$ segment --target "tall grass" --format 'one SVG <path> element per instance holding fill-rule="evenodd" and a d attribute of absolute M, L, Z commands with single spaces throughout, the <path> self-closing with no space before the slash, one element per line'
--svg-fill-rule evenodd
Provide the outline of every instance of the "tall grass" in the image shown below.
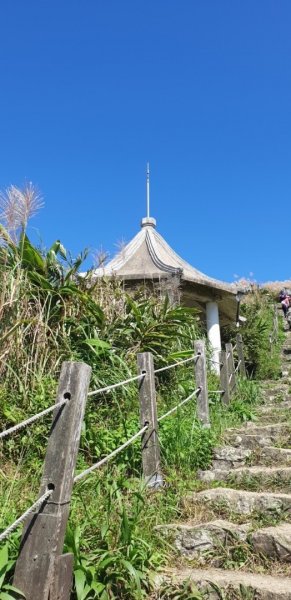
<path fill-rule="evenodd" d="M 194 340 L 203 337 L 195 310 L 171 305 L 168 299 L 143 288 L 129 296 L 117 280 L 95 280 L 90 273 L 80 278 L 79 272 L 85 252 L 74 260 L 58 240 L 48 250 L 35 248 L 26 235 L 29 201 L 32 213 L 37 209 L 38 195 L 34 197 L 31 189 L 18 194 L 13 191 L 4 204 L 7 228 L 1 227 L 0 269 L 0 427 L 4 428 L 53 403 L 61 364 L 64 359 L 84 361 L 92 366 L 92 388 L 100 387 L 123 380 L 136 371 L 136 353 L 144 351 L 152 351 L 157 368 L 192 350 Z M 213 446 L 218 443 L 224 429 L 252 417 L 253 405 L 259 401 L 257 387 L 246 379 L 239 384 L 237 396 L 229 408 L 221 407 L 220 396 L 211 395 L 211 430 L 202 428 L 197 419 L 195 398 L 160 425 L 162 467 L 166 485 L 160 493 L 153 494 L 145 488 L 141 476 L 141 454 L 138 442 L 118 456 L 114 462 L 77 485 L 73 494 L 71 515 L 66 540 L 66 550 L 73 551 L 75 559 L 73 600 L 81 600 L 125 598 L 136 599 L 147 597 L 150 583 L 149 571 L 172 559 L 173 551 L 164 545 L 152 531 L 156 524 L 179 518 L 183 512 L 181 499 L 185 491 L 197 488 L 195 473 L 198 468 L 207 468 L 210 464 Z M 3 441 L 0 449 L 1 457 L 0 483 L 2 528 L 8 525 L 34 500 L 37 493 L 47 440 L 50 418 Z M 91 464 L 124 442 L 139 426 L 137 385 L 132 385 L 92 398 L 88 401 L 82 432 L 77 471 Z M 270 305 L 262 295 L 250 299 L 244 310 L 248 317 L 247 325 L 243 333 L 248 361 L 253 361 L 251 372 L 262 375 L 262 341 L 270 324 Z M 194 385 L 193 364 L 168 372 L 161 373 L 156 383 L 159 415 L 192 392 Z M 19 541 L 18 531 L 5 546 L 3 557 L 6 566 L 0 579 L 0 595 L 7 593 L 3 586 L 10 582 Z M 219 388 L 214 374 L 209 374 L 209 384 L 212 390 Z M 229 330 L 229 339 L 235 333 Z"/>
<path fill-rule="evenodd" d="M 277 341 L 270 343 L 270 335 L 273 330 L 274 308 L 274 299 L 271 293 L 264 289 L 253 287 L 252 292 L 246 295 L 241 307 L 241 313 L 246 319 L 240 331 L 243 338 L 245 359 L 248 375 L 259 380 L 280 377 L 281 371 L 281 361 L 280 357 L 282 342 L 284 337 L 283 330 L 283 326 L 281 320 L 279 322 L 279 336 Z M 227 326 L 223 331 L 223 337 L 225 341 L 231 341 L 235 343 L 237 331 L 235 327 Z"/>

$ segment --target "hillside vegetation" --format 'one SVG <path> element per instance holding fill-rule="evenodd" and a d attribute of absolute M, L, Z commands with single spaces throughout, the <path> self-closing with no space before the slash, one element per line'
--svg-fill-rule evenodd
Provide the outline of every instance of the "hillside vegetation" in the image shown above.
<path fill-rule="evenodd" d="M 87 252 L 74 259 L 58 240 L 48 250 L 35 247 L 26 235 L 28 218 L 40 207 L 41 198 L 31 185 L 22 190 L 11 188 L 2 196 L 3 222 L 1 226 L 0 269 L 0 422 L 2 430 L 51 405 L 54 401 L 61 365 L 64 360 L 83 361 L 92 367 L 91 389 L 115 383 L 136 374 L 136 354 L 147 350 L 153 353 L 156 368 L 191 355 L 194 340 L 204 337 L 197 310 L 170 305 L 167 297 L 149 296 L 145 288 L 138 290 L 134 297 L 127 295 L 118 281 L 94 280 L 90 272 L 85 278 L 77 276 Z M 160 438 L 165 488 L 157 494 L 145 489 L 141 477 L 141 459 L 139 442 L 128 448 L 106 467 L 75 486 L 65 548 L 75 554 L 75 581 L 72 599 L 82 600 L 123 598 L 130 599 L 146 597 L 150 586 L 150 572 L 175 559 L 173 549 L 162 543 L 153 531 L 154 525 L 178 518 L 184 512 L 180 500 L 185 490 L 196 489 L 195 471 L 199 468 L 208 468 L 213 448 L 225 428 L 252 417 L 254 403 L 259 402 L 259 379 L 279 376 L 279 344 L 270 352 L 269 336 L 273 325 L 273 299 L 271 293 L 256 288 L 245 299 L 242 310 L 248 320 L 242 329 L 249 378 L 239 382 L 237 392 L 229 408 L 222 407 L 219 394 L 211 394 L 211 429 L 203 429 L 195 416 L 195 405 L 192 401 L 160 425 Z M 1 495 L 1 531 L 16 519 L 37 497 L 51 417 L 47 418 L 1 441 L 0 491 Z M 137 386 L 133 384 L 89 399 L 84 420 L 77 471 L 89 466 L 118 446 L 139 429 L 139 414 Z M 190 394 L 194 388 L 192 363 L 159 375 L 157 379 L 158 408 L 160 414 Z M 0 600 L 22 597 L 9 588 L 21 533 L 20 528 L 0 548 Z M 219 390 L 219 384 L 213 372 L 208 371 L 209 390 Z M 237 328 L 227 328 L 223 333 L 224 341 L 235 339 Z"/>

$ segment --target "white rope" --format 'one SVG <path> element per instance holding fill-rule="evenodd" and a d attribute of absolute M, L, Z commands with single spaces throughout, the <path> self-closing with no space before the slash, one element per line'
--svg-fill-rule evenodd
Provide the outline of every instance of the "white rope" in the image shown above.
<path fill-rule="evenodd" d="M 63 399 L 63 400 L 57 403 L 37 414 L 27 419 L 8 429 L 1 432 L 0 435 L 0 439 L 6 437 L 6 436 L 19 430 L 26 426 L 31 424 L 40 418 L 53 411 L 57 408 L 62 406 L 67 403 L 68 399 Z"/>
<path fill-rule="evenodd" d="M 138 375 L 112 385 L 107 386 L 103 388 L 100 388 L 96 390 L 89 392 L 88 395 L 89 396 L 102 393 L 119 387 L 127 384 L 133 381 L 136 381 L 141 379 L 145 377 L 145 373 Z"/>
<path fill-rule="evenodd" d="M 180 407 L 190 400 L 193 396 L 198 394 L 201 390 L 201 388 L 199 387 L 194 391 L 185 399 L 173 408 L 171 409 L 166 413 L 157 419 L 158 423 L 159 422 L 161 421 L 174 412 Z"/>
<path fill-rule="evenodd" d="M 215 394 L 213 393 L 222 394 L 226 392 L 223 390 L 210 390 L 209 389 L 208 394 Z"/>
<path fill-rule="evenodd" d="M 123 444 L 104 458 L 98 462 L 82 472 L 74 478 L 74 483 L 82 479 L 90 473 L 96 469 L 100 467 L 106 463 L 132 443 L 139 437 L 148 429 L 148 425 L 146 425 L 141 429 L 128 440 Z"/>
<path fill-rule="evenodd" d="M 229 384 L 233 376 L 233 373 L 231 373 L 229 377 Z"/>
<path fill-rule="evenodd" d="M 53 490 L 48 490 L 28 509 L 12 524 L 3 532 L 0 535 L 0 542 L 7 538 L 22 522 L 26 520 L 27 517 L 46 501 L 50 496 L 52 494 Z"/>
<path fill-rule="evenodd" d="M 213 359 L 209 358 L 208 360 L 210 360 L 208 361 L 214 364 L 218 364 L 217 365 L 223 366 L 223 363 L 219 361 L 217 361 Z"/>
<path fill-rule="evenodd" d="M 142 373 L 142 374 L 135 376 L 114 384 L 89 392 L 87 396 L 90 396 L 110 391 L 110 390 L 115 389 L 119 387 L 141 379 L 145 377 L 146 373 Z M 200 354 L 191 357 L 180 361 L 175 363 L 161 368 L 154 371 L 155 374 L 159 373 L 164 371 L 189 362 L 194 360 L 200 356 Z"/>
<path fill-rule="evenodd" d="M 171 369 L 180 365 L 185 364 L 189 362 L 194 360 L 200 356 L 200 354 L 198 354 L 196 355 L 191 357 L 180 361 L 170 365 L 157 369 L 154 372 L 155 374 Z"/>
<path fill-rule="evenodd" d="M 240 366 L 241 362 L 241 360 L 239 360 L 236 369 L 235 367 L 235 372 L 237 372 Z"/>

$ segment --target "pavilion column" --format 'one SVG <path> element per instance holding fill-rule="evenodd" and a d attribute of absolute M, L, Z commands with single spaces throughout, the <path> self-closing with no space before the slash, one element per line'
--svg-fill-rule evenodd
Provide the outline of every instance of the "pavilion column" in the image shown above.
<path fill-rule="evenodd" d="M 219 353 L 221 350 L 221 339 L 220 332 L 219 315 L 218 304 L 215 302 L 207 302 L 206 305 L 206 312 L 207 332 L 208 340 L 209 340 L 212 351 L 213 360 L 217 361 L 219 363 Z M 220 369 L 218 364 L 213 364 L 213 369 L 219 376 Z"/>

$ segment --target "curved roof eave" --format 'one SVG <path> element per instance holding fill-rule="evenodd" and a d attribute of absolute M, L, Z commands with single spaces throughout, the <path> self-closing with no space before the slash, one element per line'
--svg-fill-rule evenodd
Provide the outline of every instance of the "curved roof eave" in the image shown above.
<path fill-rule="evenodd" d="M 172 275 L 180 276 L 182 280 L 210 288 L 216 289 L 227 294 L 235 295 L 236 291 L 231 285 L 208 276 L 195 268 L 183 259 L 173 250 L 162 236 L 157 232 L 152 224 L 144 223 L 142 228 L 134 238 L 105 266 L 99 268 L 94 271 L 94 276 L 99 277 L 107 276 L 111 277 L 115 276 L 124 280 L 129 279 L 150 280 L 163 278 Z"/>

